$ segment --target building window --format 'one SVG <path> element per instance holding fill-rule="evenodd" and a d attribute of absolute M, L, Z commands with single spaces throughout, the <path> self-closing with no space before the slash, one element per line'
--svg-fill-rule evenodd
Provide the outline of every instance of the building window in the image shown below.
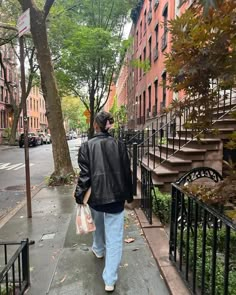
<path fill-rule="evenodd" d="M 146 61 L 146 46 L 143 51 L 143 60 L 145 64 Z M 143 74 L 144 76 L 146 72 L 144 68 Z"/>
<path fill-rule="evenodd" d="M 156 10 L 159 4 L 159 0 L 154 0 L 154 10 Z"/>
<path fill-rule="evenodd" d="M 145 123 L 145 119 L 146 115 L 145 116 L 146 108 L 146 93 L 144 90 L 143 95 L 143 123 L 142 121 L 143 125 Z"/>
<path fill-rule="evenodd" d="M 142 98 L 140 94 L 139 101 L 139 118 L 143 117 L 142 116 Z"/>
<path fill-rule="evenodd" d="M 154 90 L 155 94 L 154 92 L 155 98 L 155 104 L 153 108 L 153 116 L 156 116 L 157 115 L 158 105 L 158 80 L 155 80 L 154 85 Z"/>
<path fill-rule="evenodd" d="M 142 36 L 142 20 L 140 23 L 140 38 L 139 42 L 141 42 Z"/>
<path fill-rule="evenodd" d="M 149 113 L 151 110 L 151 84 L 148 88 L 148 103 Z"/>
<path fill-rule="evenodd" d="M 167 40 L 168 24 L 168 6 L 167 4 L 164 8 L 163 12 L 162 16 L 163 14 L 164 31 L 162 37 L 162 42 L 161 46 L 162 52 L 167 46 Z"/>
<path fill-rule="evenodd" d="M 166 106 L 166 73 L 165 71 L 162 75 L 162 81 L 163 93 L 162 104 L 162 108 L 165 108 Z"/>
<path fill-rule="evenodd" d="M 159 26 L 158 23 L 155 27 L 155 40 L 154 55 L 154 62 L 158 57 L 158 38 L 159 30 Z"/>
<path fill-rule="evenodd" d="M 32 110 L 32 98 L 30 98 L 30 110 Z"/>
<path fill-rule="evenodd" d="M 143 78 L 142 77 L 142 57 L 140 54 L 139 63 L 139 68 L 140 66 L 139 71 L 139 79 Z"/>
<path fill-rule="evenodd" d="M 152 37 L 150 37 L 148 41 L 149 45 L 149 61 L 151 67 L 152 60 L 151 62 L 152 56 Z"/>
<path fill-rule="evenodd" d="M 146 32 L 146 28 L 147 16 L 146 9 L 144 12 L 144 35 Z"/>
<path fill-rule="evenodd" d="M 4 92 L 3 88 L 4 89 L 2 85 L 0 88 L 0 101 L 3 101 L 3 90 Z"/>
<path fill-rule="evenodd" d="M 31 116 L 30 118 L 30 126 L 32 129 L 33 125 L 33 121 Z"/>
<path fill-rule="evenodd" d="M 137 29 L 136 36 L 136 50 L 138 50 L 139 40 L 138 42 L 139 38 L 139 33 Z"/>
<path fill-rule="evenodd" d="M 6 90 L 5 101 L 7 104 L 8 102 L 8 90 Z"/>
<path fill-rule="evenodd" d="M 6 129 L 6 111 L 4 110 L 2 110 L 0 114 L 1 115 L 0 118 L 0 128 L 4 129 L 5 127 Z"/>
<path fill-rule="evenodd" d="M 149 3 L 149 9 L 147 17 L 147 21 L 149 25 L 150 24 L 152 19 L 152 0 L 149 0 L 150 5 Z"/>

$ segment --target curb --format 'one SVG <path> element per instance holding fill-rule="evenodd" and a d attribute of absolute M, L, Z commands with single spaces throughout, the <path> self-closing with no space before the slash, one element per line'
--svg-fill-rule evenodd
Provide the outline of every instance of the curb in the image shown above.
<path fill-rule="evenodd" d="M 26 199 L 22 200 L 17 206 L 13 208 L 9 211 L 7 212 L 5 216 L 3 216 L 0 220 L 0 229 L 13 217 L 16 213 L 26 205 Z M 45 187 L 45 184 L 43 180 L 35 189 L 36 190 L 31 191 L 31 199 L 33 199 L 38 192 L 43 188 Z"/>
<path fill-rule="evenodd" d="M 134 209 L 134 210 L 150 249 L 156 261 L 159 268 L 161 274 L 171 295 L 186 295 L 191 294 L 185 285 L 180 276 L 178 272 L 169 259 L 169 240 L 166 232 L 165 231 L 163 226 L 157 217 L 153 216 L 153 223 L 151 226 L 148 222 L 146 217 L 141 209 Z"/>

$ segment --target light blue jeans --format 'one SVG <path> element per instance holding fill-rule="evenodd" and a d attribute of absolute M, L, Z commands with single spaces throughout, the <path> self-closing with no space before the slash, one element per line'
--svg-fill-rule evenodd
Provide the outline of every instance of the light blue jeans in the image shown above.
<path fill-rule="evenodd" d="M 118 278 L 118 271 L 122 256 L 123 246 L 124 219 L 124 211 L 117 213 L 112 214 L 96 211 L 91 208 L 92 215 L 96 226 L 96 230 L 93 234 L 93 243 L 92 248 L 96 253 L 101 256 L 105 254 L 105 267 L 102 275 L 105 285 L 114 285 Z"/>

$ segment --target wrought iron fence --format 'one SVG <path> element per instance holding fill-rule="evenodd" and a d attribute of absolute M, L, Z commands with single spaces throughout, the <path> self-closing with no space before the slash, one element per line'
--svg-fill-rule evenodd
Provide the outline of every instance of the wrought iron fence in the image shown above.
<path fill-rule="evenodd" d="M 21 243 L 13 242 L 0 242 L 0 246 L 2 250 L 0 254 L 0 295 L 20 295 L 24 293 L 30 284 L 29 256 L 29 244 L 28 239 L 20 242 Z"/>
<path fill-rule="evenodd" d="M 155 191 L 154 186 L 152 180 L 151 174 L 151 170 L 143 164 L 141 164 L 141 207 L 146 217 L 149 222 L 149 224 L 152 224 L 152 212 L 153 196 L 155 195 Z"/>
<path fill-rule="evenodd" d="M 185 175 L 176 183 L 172 185 L 172 203 L 171 214 L 170 237 L 170 246 L 169 251 L 170 259 L 173 263 L 190 289 L 192 294 L 217 295 L 236 295 L 236 226 L 231 219 L 225 216 L 222 211 L 222 206 L 211 206 L 204 203 L 194 196 L 188 194 L 182 187 L 186 182 L 190 182 L 203 177 L 208 178 L 216 182 L 222 179 L 221 175 L 216 171 L 210 168 L 200 168 L 191 171 Z"/>

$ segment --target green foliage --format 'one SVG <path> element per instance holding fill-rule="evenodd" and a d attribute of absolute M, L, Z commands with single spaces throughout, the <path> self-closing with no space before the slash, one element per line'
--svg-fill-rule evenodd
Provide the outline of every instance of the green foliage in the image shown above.
<path fill-rule="evenodd" d="M 216 271 L 216 295 L 222 295 L 224 292 L 224 264 L 225 242 L 225 229 L 223 228 L 217 231 L 217 248 Z M 212 256 L 213 234 L 213 229 L 207 229 L 206 241 L 205 262 L 205 295 L 211 295 L 212 266 Z M 229 294 L 236 295 L 236 235 L 236 231 L 231 231 L 230 252 L 231 253 L 230 258 L 229 285 Z M 202 227 L 199 227 L 197 233 L 197 257 L 196 266 L 197 286 L 201 288 L 202 264 L 202 252 L 203 234 Z M 189 243 L 189 264 L 190 270 L 193 270 L 194 258 L 194 237 L 191 230 L 190 232 Z M 186 249 L 187 233 L 185 230 L 183 233 L 183 242 L 182 246 L 184 261 L 186 261 Z M 180 232 L 178 232 L 178 242 L 180 242 Z"/>
<path fill-rule="evenodd" d="M 114 124 L 114 128 L 118 128 L 124 126 L 127 122 L 128 118 L 127 117 L 127 106 L 125 105 L 121 105 L 119 108 L 118 104 L 117 95 L 115 95 L 113 104 L 110 110 L 108 111 L 113 115 L 115 123 Z"/>
<path fill-rule="evenodd" d="M 62 110 L 65 121 L 66 119 L 69 123 L 69 128 L 71 129 L 75 129 L 79 128 L 82 131 L 88 130 L 87 129 L 86 117 L 83 114 L 86 109 L 78 97 L 67 96 L 62 98 Z"/>
<path fill-rule="evenodd" d="M 132 60 L 131 61 L 131 66 L 135 68 L 142 69 L 144 73 L 147 73 L 150 69 L 150 62 L 147 58 L 145 61 L 141 61 L 138 59 L 134 59 Z"/>
<path fill-rule="evenodd" d="M 159 217 L 161 222 L 164 224 L 168 224 L 170 221 L 170 213 L 171 199 L 171 195 L 166 193 L 161 193 L 156 187 L 155 190 L 155 195 L 153 195 L 153 212 Z"/>
<path fill-rule="evenodd" d="M 123 56 L 129 42 L 122 42 L 122 34 L 124 25 L 128 16 L 128 12 L 133 4 L 131 0 L 103 0 L 95 1 L 85 0 L 79 1 L 72 0 L 66 1 L 58 0 L 55 6 L 51 17 L 50 32 L 50 38 L 54 54 L 57 57 L 56 61 L 57 75 L 60 89 L 65 93 L 71 93 L 80 97 L 86 108 L 90 110 L 92 122 L 94 114 L 101 110 L 105 104 L 108 97 L 110 87 L 114 73 L 119 67 Z"/>
<path fill-rule="evenodd" d="M 74 181 L 77 176 L 76 177 L 75 173 L 70 173 L 64 176 L 57 176 L 52 174 L 51 176 L 45 178 L 45 181 L 48 186 L 55 186 L 66 185 L 70 185 L 74 184 Z"/>

